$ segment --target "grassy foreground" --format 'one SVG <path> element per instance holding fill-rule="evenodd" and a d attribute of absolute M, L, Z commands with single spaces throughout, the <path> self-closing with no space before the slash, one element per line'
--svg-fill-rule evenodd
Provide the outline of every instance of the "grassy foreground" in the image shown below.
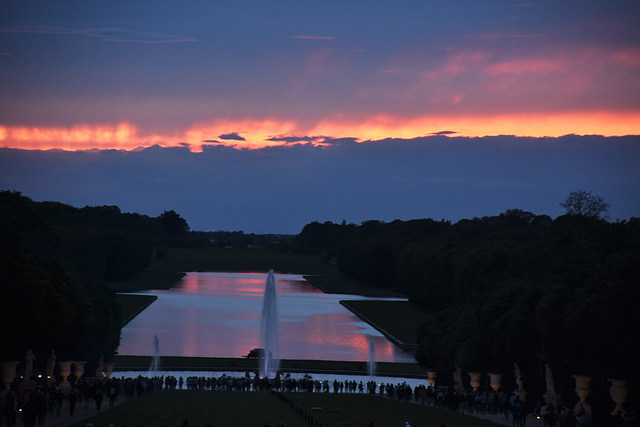
<path fill-rule="evenodd" d="M 76 424 L 77 427 L 84 427 L 88 422 L 97 427 L 105 427 L 109 424 L 131 426 L 139 424 L 144 427 L 180 427 L 185 419 L 189 421 L 189 427 L 203 427 L 208 424 L 221 427 L 238 426 L 277 426 L 284 422 L 287 426 L 299 426 L 300 418 L 286 406 L 279 402 L 277 398 L 269 393 L 247 392 L 199 391 L 176 390 L 162 390 L 151 395 L 123 403 L 96 416 Z"/>
<path fill-rule="evenodd" d="M 123 403 L 109 410 L 75 425 L 81 427 L 90 422 L 98 427 L 110 424 L 132 426 L 138 424 L 145 427 L 176 427 L 182 425 L 183 420 L 189 420 L 189 427 L 203 427 L 208 424 L 214 427 L 244 426 L 249 427 L 259 427 L 267 425 L 274 427 L 281 425 L 292 426 L 310 425 L 305 422 L 305 415 L 312 417 L 314 425 L 331 426 L 362 426 L 373 420 L 376 426 L 402 426 L 406 420 L 415 426 L 437 426 L 444 424 L 448 427 L 496 427 L 496 423 L 441 409 L 364 394 L 302 393 L 282 393 L 283 398 L 268 392 L 242 392 L 163 390 L 149 396 Z"/>

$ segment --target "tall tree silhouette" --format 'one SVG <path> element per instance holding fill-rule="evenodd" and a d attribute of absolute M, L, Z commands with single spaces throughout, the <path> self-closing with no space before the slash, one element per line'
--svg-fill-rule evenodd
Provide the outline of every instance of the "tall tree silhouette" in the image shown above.
<path fill-rule="evenodd" d="M 608 211 L 610 204 L 604 201 L 602 197 L 583 190 L 578 190 L 571 192 L 565 201 L 560 204 L 565 209 L 567 214 L 574 215 L 578 215 L 597 218 L 601 218 L 602 215 Z"/>

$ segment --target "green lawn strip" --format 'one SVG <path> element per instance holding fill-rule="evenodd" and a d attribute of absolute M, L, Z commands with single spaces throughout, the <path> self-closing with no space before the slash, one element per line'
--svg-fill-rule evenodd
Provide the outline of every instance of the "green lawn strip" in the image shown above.
<path fill-rule="evenodd" d="M 123 403 L 98 415 L 73 425 L 77 427 L 82 427 L 89 423 L 99 426 L 107 426 L 108 424 L 132 426 L 139 424 L 146 427 L 174 427 L 181 426 L 184 420 L 188 420 L 191 427 L 204 427 L 207 423 L 214 427 L 244 426 L 251 427 L 269 425 L 274 427 L 283 424 L 290 426 L 301 425 L 301 418 L 287 405 L 269 392 L 242 392 L 163 390 L 150 395 Z"/>
<path fill-rule="evenodd" d="M 371 421 L 377 426 L 402 426 L 407 421 L 413 426 L 437 426 L 444 424 L 448 427 L 487 427 L 499 425 L 492 422 L 454 412 L 448 410 L 380 397 L 376 395 L 361 394 L 307 393 L 283 393 L 317 421 L 324 426 L 348 425 L 357 426 L 365 425 Z"/>
<path fill-rule="evenodd" d="M 123 281 L 111 283 L 110 286 L 116 292 L 138 292 L 143 290 L 158 289 L 169 289 L 182 278 L 185 274 L 179 271 L 163 270 L 152 270 L 146 269 L 128 277 Z"/>
<path fill-rule="evenodd" d="M 74 425 L 78 427 L 91 423 L 97 426 L 105 426 L 109 424 L 130 426 L 138 424 L 143 426 L 170 427 L 180 426 L 184 420 L 188 420 L 190 426 L 204 427 L 207 423 L 215 427 L 242 426 L 251 427 L 268 425 L 275 426 L 283 424 L 289 426 L 305 425 L 302 418 L 294 409 L 299 408 L 324 426 L 350 425 L 359 426 L 374 421 L 377 426 L 401 426 L 408 420 L 412 425 L 427 426 L 444 424 L 448 427 L 493 427 L 498 425 L 489 421 L 441 409 L 364 394 L 304 393 L 282 393 L 293 404 L 293 408 L 284 400 L 269 392 L 243 392 L 164 390 L 149 396 L 131 400 Z"/>
<path fill-rule="evenodd" d="M 250 271 L 267 273 L 271 268 L 280 273 L 314 274 L 337 275 L 339 271 L 336 265 L 321 260 L 318 256 L 310 255 L 285 254 L 273 249 L 225 248 L 171 248 L 165 256 L 153 259 L 148 270 L 163 270 L 187 272 L 192 271 L 218 271 L 245 272 Z"/>
<path fill-rule="evenodd" d="M 368 297 L 386 298 L 389 297 L 401 297 L 403 296 L 389 289 L 383 289 L 373 288 L 348 276 L 339 276 L 335 275 L 329 276 L 318 276 L 311 275 L 303 277 L 308 281 L 321 290 L 326 293 L 360 295 Z"/>
<path fill-rule="evenodd" d="M 400 342 L 413 345 L 417 344 L 417 328 L 429 317 L 429 311 L 417 305 L 407 301 L 362 300 L 344 300 L 339 302 L 346 307 L 363 320 L 370 324 L 386 335 L 393 337 Z"/>
<path fill-rule="evenodd" d="M 160 356 L 160 368 L 164 371 L 211 371 L 210 376 L 220 376 L 215 371 L 238 371 L 238 376 L 242 376 L 248 371 L 254 374 L 258 367 L 258 359 L 236 358 L 217 358 L 170 356 Z M 315 373 L 328 373 L 350 375 L 358 376 L 368 374 L 367 362 L 357 361 L 305 360 L 280 360 L 280 371 L 284 373 L 293 372 L 314 374 Z M 422 378 L 426 378 L 424 370 L 416 363 L 376 362 L 376 375 Z M 151 364 L 152 356 L 118 355 L 114 358 L 115 368 L 114 376 L 118 377 L 118 371 L 147 370 Z"/>
<path fill-rule="evenodd" d="M 126 325 L 130 321 L 158 298 L 156 297 L 158 296 L 150 295 L 117 294 L 116 295 L 116 302 L 120 305 L 122 316 L 122 326 Z"/>

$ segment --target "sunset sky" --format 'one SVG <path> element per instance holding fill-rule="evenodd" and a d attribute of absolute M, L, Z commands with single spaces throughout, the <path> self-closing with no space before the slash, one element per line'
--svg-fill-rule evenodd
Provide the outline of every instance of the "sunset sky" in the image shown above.
<path fill-rule="evenodd" d="M 463 136 L 501 135 L 560 136 L 568 133 L 614 135 L 640 134 L 640 8 L 638 1 L 564 1 L 542 2 L 496 1 L 236 1 L 73 1 L 65 2 L 9 0 L 0 5 L 0 55 L 1 79 L 0 145 L 19 148 L 133 148 L 137 146 L 190 144 L 197 152 L 201 144 L 215 141 L 250 147 L 283 144 L 272 138 L 351 137 L 360 139 L 409 138 L 447 131 Z"/>
<path fill-rule="evenodd" d="M 349 146 L 384 145 L 387 149 L 376 162 L 396 156 L 411 160 L 406 144 L 436 139 L 448 162 L 470 156 L 480 160 L 498 153 L 469 149 L 478 138 L 505 135 L 536 138 L 545 145 L 567 134 L 611 137 L 589 143 L 611 148 L 589 158 L 590 149 L 570 148 L 593 163 L 607 157 L 638 160 L 638 139 L 611 138 L 640 134 L 640 7 L 639 1 L 391 1 L 124 1 L 6 1 L 0 2 L 0 145 L 5 164 L 16 150 L 130 150 L 150 156 L 148 148 L 179 147 L 188 157 L 232 146 L 239 156 L 258 156 L 265 148 L 282 146 L 282 159 L 304 151 L 306 165 L 333 150 L 336 156 Z M 40 179 L 27 152 L 23 164 L 13 164 L 14 173 L 0 172 L 0 189 L 20 190 L 38 200 L 59 197 L 72 204 L 117 204 L 152 212 L 115 196 L 68 196 L 78 191 Z M 576 178 L 573 187 L 604 192 L 634 177 L 612 165 L 610 170 L 583 182 Z M 612 211 L 618 198 L 628 204 L 635 184 L 626 182 L 611 199 Z M 102 184 L 127 178 L 114 172 L 125 167 L 118 163 L 104 173 Z M 561 201 L 555 193 L 545 203 L 532 206 L 544 214 Z M 515 137 L 510 143 L 500 138 L 500 154 L 520 148 Z M 492 212 L 517 200 L 507 198 L 477 213 Z M 352 165 L 367 156 L 363 153 L 341 158 Z M 640 216 L 637 203 L 618 216 Z M 400 210 L 389 218 L 416 216 Z M 237 228 L 269 228 L 250 222 Z M 555 191 L 575 190 L 566 182 Z M 307 220 L 300 215 L 290 232 Z M 469 180 L 463 168 L 455 179 Z M 220 228 L 202 221 L 197 228 Z M 564 163 L 570 157 L 558 157 L 550 161 Z M 208 178 L 192 176 L 192 184 Z M 368 218 L 376 218 L 377 210 L 371 209 Z M 451 217 L 469 215 L 458 210 Z M 363 212 L 353 219 L 368 219 Z"/>

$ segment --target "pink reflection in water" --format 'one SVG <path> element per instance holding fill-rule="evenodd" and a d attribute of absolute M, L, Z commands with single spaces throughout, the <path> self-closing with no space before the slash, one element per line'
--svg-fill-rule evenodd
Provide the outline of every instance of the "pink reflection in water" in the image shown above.
<path fill-rule="evenodd" d="M 262 302 L 266 278 L 266 273 L 188 273 L 185 278 L 170 290 L 148 292 L 158 296 L 157 300 L 123 329 L 119 354 L 153 355 L 153 335 L 160 337 L 160 355 L 222 357 L 241 357 L 260 344 L 259 334 Z M 280 358 L 367 361 L 369 356 L 368 340 L 375 341 L 376 361 L 413 361 L 413 356 L 403 353 L 376 331 L 339 304 L 340 299 L 363 299 L 357 296 L 324 294 L 300 276 L 294 275 L 276 275 L 276 283 L 280 321 Z"/>

